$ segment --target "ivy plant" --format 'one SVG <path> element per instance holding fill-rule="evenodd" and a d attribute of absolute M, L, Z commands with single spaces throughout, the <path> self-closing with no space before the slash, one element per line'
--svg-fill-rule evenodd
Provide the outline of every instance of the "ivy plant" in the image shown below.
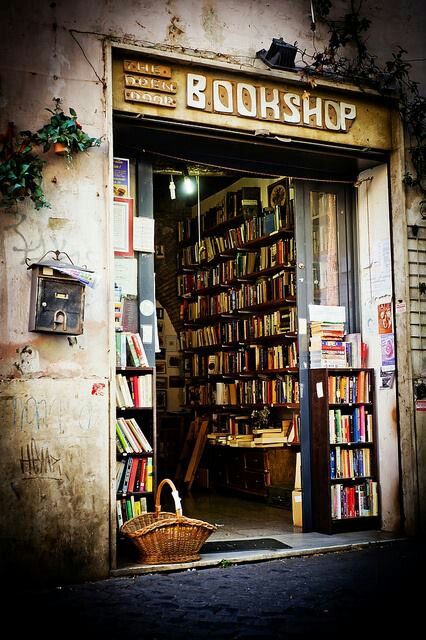
<path fill-rule="evenodd" d="M 328 42 L 322 50 L 316 50 L 313 56 L 302 50 L 302 59 L 305 64 L 301 74 L 312 83 L 314 75 L 318 74 L 345 79 L 349 78 L 360 86 L 371 86 L 384 95 L 393 97 L 397 100 L 402 118 L 410 136 L 410 153 L 415 175 L 406 174 L 404 179 L 405 185 L 417 187 L 423 199 L 420 204 L 421 210 L 425 209 L 426 199 L 426 99 L 420 94 L 418 84 L 410 78 L 411 65 L 404 57 L 407 51 L 400 47 L 384 65 L 378 65 L 377 58 L 368 51 L 365 38 L 371 23 L 369 19 L 362 15 L 363 0 L 350 0 L 350 10 L 338 19 L 332 19 L 333 2 L 329 0 L 313 0 L 314 19 L 311 26 L 312 30 L 316 32 L 316 19 L 327 26 L 329 37 Z"/>
<path fill-rule="evenodd" d="M 9 135 L 2 136 L 0 151 L 0 192 L 1 196 L 0 205 L 4 207 L 9 207 L 29 197 L 37 210 L 50 206 L 45 197 L 42 184 L 42 172 L 45 162 L 38 155 L 34 154 L 30 139 L 26 136 L 13 137 L 13 126 L 9 125 Z"/>

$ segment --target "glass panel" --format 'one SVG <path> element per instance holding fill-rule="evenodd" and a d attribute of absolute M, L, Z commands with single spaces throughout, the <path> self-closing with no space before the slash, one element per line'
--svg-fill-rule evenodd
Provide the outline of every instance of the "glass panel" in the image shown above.
<path fill-rule="evenodd" d="M 337 196 L 333 193 L 310 191 L 310 208 L 312 228 L 312 264 L 313 298 L 314 304 L 333 305 L 339 305 L 339 275 L 337 229 Z"/>

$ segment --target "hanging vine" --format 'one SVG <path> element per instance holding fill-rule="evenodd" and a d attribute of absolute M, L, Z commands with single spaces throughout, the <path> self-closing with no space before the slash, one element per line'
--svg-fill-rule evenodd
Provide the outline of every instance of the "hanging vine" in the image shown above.
<path fill-rule="evenodd" d="M 406 173 L 404 179 L 405 185 L 416 187 L 421 195 L 420 207 L 422 215 L 426 215 L 426 99 L 419 93 L 419 84 L 410 78 L 411 64 L 404 57 L 408 52 L 401 48 L 383 65 L 379 64 L 376 57 L 368 52 L 365 36 L 370 27 L 371 21 L 362 14 L 363 0 L 350 0 L 350 11 L 338 19 L 331 19 L 333 4 L 331 0 L 313 0 L 311 4 L 312 14 L 312 28 L 315 43 L 316 24 L 318 20 L 328 27 L 329 39 L 323 50 L 316 50 L 312 56 L 305 51 L 301 52 L 305 66 L 302 73 L 307 80 L 312 82 L 317 74 L 345 80 L 349 78 L 360 86 L 371 86 L 384 95 L 396 98 L 403 121 L 410 136 L 409 150 L 415 174 Z"/>

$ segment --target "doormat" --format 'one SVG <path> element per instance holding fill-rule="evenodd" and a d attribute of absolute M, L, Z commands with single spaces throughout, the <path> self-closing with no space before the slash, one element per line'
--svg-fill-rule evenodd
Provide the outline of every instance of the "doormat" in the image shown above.
<path fill-rule="evenodd" d="M 220 553 L 238 551 L 265 550 L 273 550 L 291 548 L 291 546 L 283 543 L 275 539 L 269 538 L 261 538 L 259 539 L 248 539 L 225 541 L 212 541 L 204 543 L 200 551 L 201 554 L 214 553 Z"/>

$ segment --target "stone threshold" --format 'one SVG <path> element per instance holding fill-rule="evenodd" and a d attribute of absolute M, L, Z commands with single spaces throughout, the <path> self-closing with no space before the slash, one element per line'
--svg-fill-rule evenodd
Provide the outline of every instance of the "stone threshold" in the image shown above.
<path fill-rule="evenodd" d="M 133 564 L 110 570 L 110 577 L 118 577 L 165 572 L 187 571 L 248 563 L 266 561 L 319 554 L 363 549 L 371 546 L 406 541 L 406 537 L 388 537 L 388 538 L 324 545 L 263 551 L 255 551 L 227 552 L 211 554 L 202 554 L 200 560 L 193 562 L 153 565 Z"/>

